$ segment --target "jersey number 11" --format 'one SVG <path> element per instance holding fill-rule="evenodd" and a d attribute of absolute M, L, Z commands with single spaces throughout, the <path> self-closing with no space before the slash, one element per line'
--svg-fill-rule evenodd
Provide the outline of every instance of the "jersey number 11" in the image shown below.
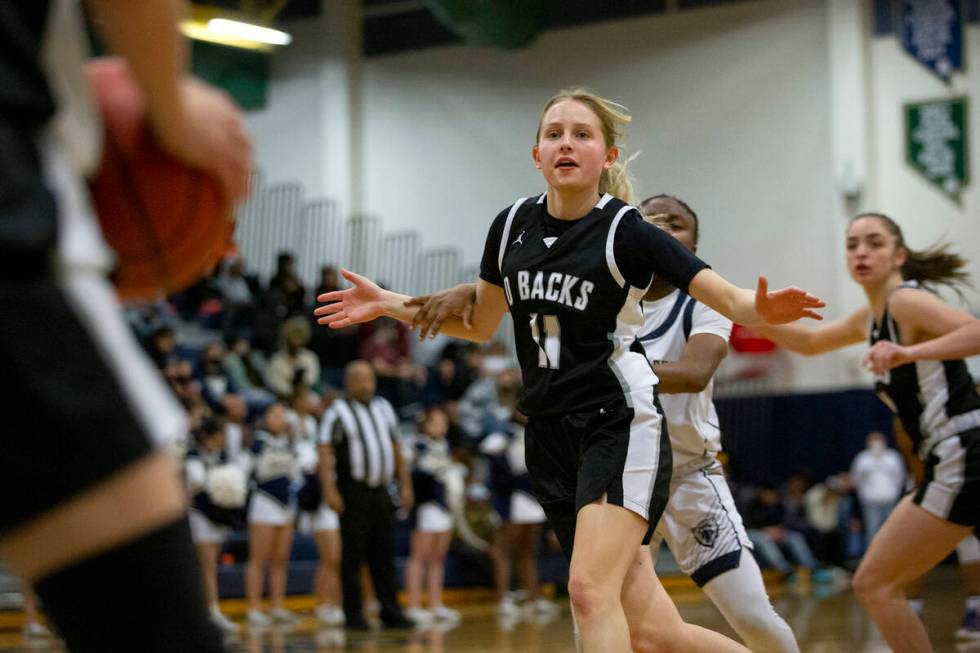
<path fill-rule="evenodd" d="M 561 328 L 557 315 L 541 315 L 537 313 L 530 313 L 530 319 L 531 335 L 538 347 L 539 352 L 539 367 L 550 369 L 558 369 L 561 349 Z"/>

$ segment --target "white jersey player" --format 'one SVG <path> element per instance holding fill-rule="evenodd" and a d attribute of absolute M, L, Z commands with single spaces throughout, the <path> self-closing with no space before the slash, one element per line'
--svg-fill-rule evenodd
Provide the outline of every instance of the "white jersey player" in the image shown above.
<path fill-rule="evenodd" d="M 712 400 L 713 374 L 726 354 L 733 322 L 660 279 L 654 279 L 643 302 L 644 324 L 639 339 L 660 381 L 658 388 L 673 451 L 673 471 L 669 501 L 650 547 L 655 556 L 660 541 L 666 542 L 683 572 L 689 575 L 707 594 L 752 651 L 799 652 L 792 630 L 771 606 L 741 518 L 716 457 L 721 448 L 718 418 Z M 666 230 L 693 251 L 697 250 L 698 216 L 683 202 L 673 197 L 661 195 L 646 200 L 641 206 L 648 220 Z"/>

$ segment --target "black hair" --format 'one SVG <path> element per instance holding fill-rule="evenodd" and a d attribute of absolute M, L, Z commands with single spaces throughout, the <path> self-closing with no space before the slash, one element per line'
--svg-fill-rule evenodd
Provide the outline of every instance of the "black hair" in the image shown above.
<path fill-rule="evenodd" d="M 695 212 L 686 202 L 675 196 L 661 193 L 650 197 L 641 202 L 641 207 L 649 202 L 660 199 L 670 200 L 679 204 L 693 221 L 694 225 L 694 241 L 696 245 L 699 239 L 699 218 Z"/>

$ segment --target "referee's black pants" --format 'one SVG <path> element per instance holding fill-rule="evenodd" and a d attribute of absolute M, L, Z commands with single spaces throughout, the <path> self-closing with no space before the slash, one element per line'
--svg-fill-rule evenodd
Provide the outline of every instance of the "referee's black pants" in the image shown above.
<path fill-rule="evenodd" d="M 360 568 L 363 561 L 367 562 L 377 598 L 381 607 L 381 618 L 383 622 L 402 619 L 402 613 L 396 599 L 394 556 L 394 508 L 386 487 L 371 488 L 357 481 L 348 481 L 340 484 L 338 488 L 344 502 L 344 509 L 340 517 L 342 545 L 341 576 L 343 592 L 343 606 L 348 623 L 363 620 Z"/>

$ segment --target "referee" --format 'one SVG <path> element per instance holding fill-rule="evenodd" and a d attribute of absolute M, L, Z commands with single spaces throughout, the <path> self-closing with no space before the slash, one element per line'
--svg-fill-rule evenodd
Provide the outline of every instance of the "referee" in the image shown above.
<path fill-rule="evenodd" d="M 341 568 L 344 609 L 347 629 L 364 630 L 369 627 L 362 613 L 362 598 L 359 573 L 362 559 L 366 559 L 381 608 L 380 619 L 385 626 L 399 628 L 412 627 L 413 623 L 404 616 L 396 600 L 394 561 L 394 509 L 387 488 L 397 471 L 402 507 L 410 509 L 414 502 L 410 477 L 396 440 L 397 418 L 389 401 L 375 395 L 376 377 L 372 367 L 362 359 L 349 363 L 345 369 L 345 395 L 334 402 L 324 416 L 320 433 L 320 475 L 326 504 L 340 514 L 341 534 L 343 550 Z"/>

